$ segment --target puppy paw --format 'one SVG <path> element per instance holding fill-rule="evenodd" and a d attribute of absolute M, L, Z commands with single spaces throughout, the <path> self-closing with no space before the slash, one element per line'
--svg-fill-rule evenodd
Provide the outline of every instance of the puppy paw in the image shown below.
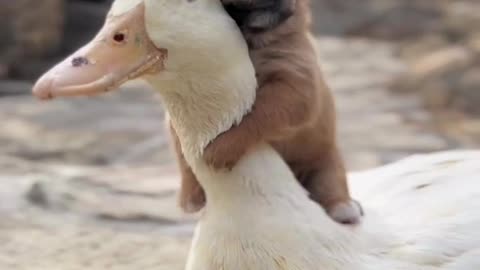
<path fill-rule="evenodd" d="M 359 202 L 355 201 L 356 200 L 352 200 L 348 202 L 342 202 L 337 204 L 332 207 L 327 211 L 330 216 L 338 223 L 352 225 L 360 223 L 361 219 L 364 214 L 362 207 Z"/>
<path fill-rule="evenodd" d="M 203 157 L 206 163 L 211 167 L 217 170 L 225 170 L 230 171 L 235 165 L 238 161 L 239 160 L 238 156 L 240 156 L 240 155 L 228 153 L 224 151 L 212 150 L 207 150 L 206 152 L 205 150 Z"/>
<path fill-rule="evenodd" d="M 241 137 L 237 137 L 237 135 L 234 131 L 230 131 L 220 135 L 212 142 L 205 148 L 203 155 L 204 160 L 207 164 L 215 169 L 220 170 L 231 170 L 236 164 L 244 154 L 246 150 L 244 140 L 241 139 Z"/>
<path fill-rule="evenodd" d="M 179 197 L 179 204 L 182 209 L 187 213 L 195 213 L 201 210 L 206 204 L 206 198 L 204 193 L 202 189 L 200 189 L 188 194 L 181 193 Z"/>

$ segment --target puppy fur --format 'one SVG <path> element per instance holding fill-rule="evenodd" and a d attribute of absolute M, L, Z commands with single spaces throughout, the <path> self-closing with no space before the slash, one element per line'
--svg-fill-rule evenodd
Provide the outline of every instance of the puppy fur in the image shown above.
<path fill-rule="evenodd" d="M 249 46 L 251 59 L 255 67 L 259 86 L 255 103 L 251 112 L 245 116 L 241 123 L 220 135 L 205 148 L 204 157 L 208 164 L 218 169 L 230 169 L 250 149 L 259 142 L 267 141 L 278 151 L 289 165 L 302 185 L 309 191 L 311 198 L 323 206 L 333 219 L 340 223 L 353 224 L 357 223 L 363 214 L 360 204 L 350 198 L 346 177 L 344 163 L 337 147 L 334 103 L 329 89 L 325 83 L 320 70 L 310 34 L 311 21 L 309 0 L 223 0 L 226 9 L 239 26 Z M 170 128 L 173 138 L 182 178 L 179 204 L 186 212 L 196 212 L 205 206 L 205 194 L 182 156 L 179 142 L 174 130 Z"/>

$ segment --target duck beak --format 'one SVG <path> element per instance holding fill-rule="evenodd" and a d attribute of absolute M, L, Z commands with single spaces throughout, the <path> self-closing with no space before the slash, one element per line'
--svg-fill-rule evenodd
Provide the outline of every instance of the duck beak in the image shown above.
<path fill-rule="evenodd" d="M 167 54 L 167 50 L 157 48 L 149 38 L 145 28 L 144 5 L 140 4 L 131 10 L 120 15 L 114 16 L 108 16 L 104 26 L 93 40 L 47 72 L 37 81 L 33 88 L 34 95 L 41 99 L 49 99 L 57 97 L 76 96 L 90 96 L 116 89 L 124 82 L 146 75 L 162 71 Z"/>

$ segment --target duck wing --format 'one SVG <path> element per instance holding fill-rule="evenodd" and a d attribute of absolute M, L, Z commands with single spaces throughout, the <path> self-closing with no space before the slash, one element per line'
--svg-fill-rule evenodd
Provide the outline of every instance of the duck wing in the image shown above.
<path fill-rule="evenodd" d="M 387 226 L 397 239 L 389 252 L 394 258 L 435 269 L 480 269 L 480 151 L 452 151 L 430 154 L 413 156 L 392 164 L 375 169 L 351 174 L 349 182 L 353 197 L 359 200 L 365 208 L 366 212 L 365 222 L 371 219 L 378 219 Z"/>

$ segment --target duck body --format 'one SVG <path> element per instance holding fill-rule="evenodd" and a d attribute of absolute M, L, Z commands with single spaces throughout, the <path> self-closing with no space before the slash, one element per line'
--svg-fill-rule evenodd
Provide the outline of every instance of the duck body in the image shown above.
<path fill-rule="evenodd" d="M 278 153 L 265 144 L 252 148 L 231 171 L 217 171 L 207 166 L 202 157 L 203 150 L 214 138 L 240 121 L 253 105 L 256 91 L 255 71 L 249 57 L 247 46 L 234 22 L 227 14 L 218 0 L 115 0 L 105 25 L 94 40 L 48 72 L 36 84 L 33 91 L 39 98 L 48 99 L 56 97 L 100 94 L 117 87 L 126 80 L 143 77 L 160 95 L 179 139 L 186 160 L 193 170 L 206 193 L 207 205 L 195 231 L 186 270 L 474 270 L 480 267 L 480 152 L 448 153 L 415 157 L 378 169 L 350 175 L 351 192 L 365 207 L 366 216 L 360 225 L 352 227 L 340 225 L 330 219 L 323 209 L 311 201 Z"/>
<path fill-rule="evenodd" d="M 364 269 L 435 270 L 449 269 L 454 270 L 480 269 L 480 234 L 477 229 L 480 225 L 480 216 L 476 213 L 480 206 L 479 166 L 480 162 L 480 152 L 450 152 L 413 157 L 378 169 L 351 174 L 350 181 L 353 191 L 366 205 L 367 215 L 361 225 L 354 227 L 343 226 L 331 221 L 326 212 L 310 200 L 276 152 L 265 144 L 246 155 L 232 171 L 222 173 L 216 172 L 205 166 L 201 160 L 193 167 L 202 182 L 206 190 L 208 203 L 196 229 L 186 270 L 226 269 L 307 270 L 360 270 Z"/>

